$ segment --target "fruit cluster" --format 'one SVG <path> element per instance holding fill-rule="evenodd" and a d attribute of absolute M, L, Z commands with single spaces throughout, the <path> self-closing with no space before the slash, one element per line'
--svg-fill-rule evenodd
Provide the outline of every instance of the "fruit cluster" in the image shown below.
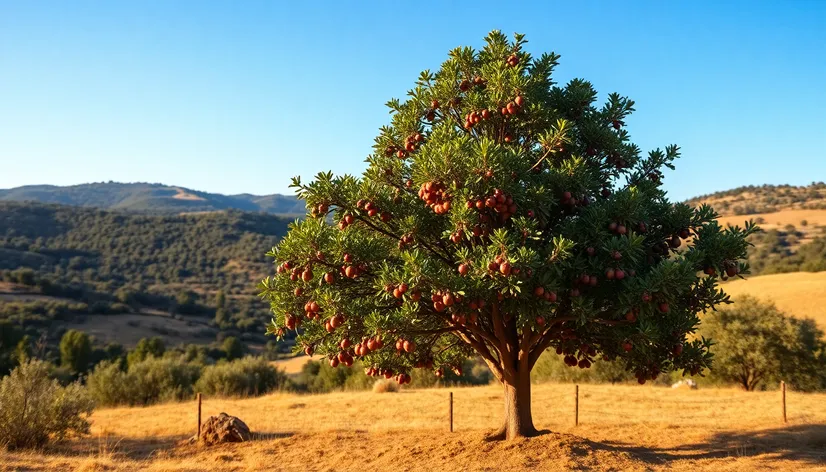
<path fill-rule="evenodd" d="M 316 319 L 320 317 L 321 309 L 316 301 L 311 300 L 306 302 L 304 308 L 307 318 L 311 320 Z"/>
<path fill-rule="evenodd" d="M 515 215 L 518 209 L 511 194 L 507 194 L 500 189 L 496 188 L 491 194 L 485 197 L 480 197 L 474 200 L 470 200 L 466 203 L 468 208 L 474 208 L 479 211 L 492 210 L 497 213 L 503 222 Z"/>
<path fill-rule="evenodd" d="M 411 353 L 416 350 L 416 346 L 415 342 L 411 340 L 407 340 L 403 338 L 398 338 L 395 344 L 396 351 L 400 353 L 403 351 L 407 353 Z"/>
<path fill-rule="evenodd" d="M 345 253 L 343 257 L 344 263 L 339 269 L 341 274 L 350 279 L 354 279 L 366 272 L 368 268 L 368 264 L 361 262 L 363 263 L 354 264 L 354 258 L 351 254 Z"/>
<path fill-rule="evenodd" d="M 397 284 L 389 284 L 385 285 L 385 292 L 392 294 L 394 298 L 401 299 L 404 295 L 408 291 L 409 287 L 407 283 L 401 283 Z"/>
<path fill-rule="evenodd" d="M 311 216 L 313 217 L 317 217 L 325 215 L 328 211 L 329 209 L 329 205 L 325 203 L 322 203 L 315 206 L 311 209 Z"/>
<path fill-rule="evenodd" d="M 588 197 L 583 195 L 578 198 L 574 196 L 571 192 L 565 191 L 560 197 L 560 204 L 568 211 L 573 210 L 575 207 L 580 206 L 584 207 L 589 205 L 590 201 Z"/>
<path fill-rule="evenodd" d="M 448 291 L 436 290 L 431 296 L 431 301 L 432 301 L 434 310 L 441 313 L 456 303 L 461 303 L 464 298 L 460 295 L 455 295 Z"/>
<path fill-rule="evenodd" d="M 485 109 L 477 111 L 472 111 L 467 114 L 465 118 L 464 128 L 469 130 L 474 126 L 484 120 L 490 119 L 492 115 L 490 111 Z"/>
<path fill-rule="evenodd" d="M 516 67 L 519 63 L 519 57 L 514 53 L 507 57 L 506 62 L 509 67 Z"/>
<path fill-rule="evenodd" d="M 418 195 L 435 213 L 440 215 L 448 212 L 451 207 L 451 198 L 447 191 L 446 187 L 443 183 L 430 181 L 423 184 L 419 190 Z"/>
<path fill-rule="evenodd" d="M 505 117 L 518 114 L 521 110 L 525 102 L 524 96 L 517 95 L 514 99 L 503 106 L 500 110 L 501 115 Z"/>
<path fill-rule="evenodd" d="M 329 319 L 325 321 L 325 328 L 328 333 L 332 333 L 332 332 L 343 324 L 345 320 L 344 315 L 340 313 L 337 313 Z"/>

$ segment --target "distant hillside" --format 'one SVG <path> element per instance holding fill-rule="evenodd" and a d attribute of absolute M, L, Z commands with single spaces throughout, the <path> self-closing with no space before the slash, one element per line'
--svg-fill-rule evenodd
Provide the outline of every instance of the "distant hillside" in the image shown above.
<path fill-rule="evenodd" d="M 0 201 L 31 201 L 66 205 L 156 213 L 201 212 L 234 209 L 252 212 L 263 212 L 293 216 L 305 214 L 304 204 L 295 197 L 275 194 L 260 196 L 248 194 L 233 195 L 229 196 L 192 190 L 181 187 L 144 183 L 94 183 L 63 187 L 47 185 L 24 186 L 6 190 L 0 190 Z"/>
<path fill-rule="evenodd" d="M 826 183 L 817 182 L 807 186 L 773 185 L 747 186 L 700 196 L 689 200 L 689 204 L 709 203 L 722 215 L 727 216 L 772 213 L 787 210 L 826 210 Z"/>
<path fill-rule="evenodd" d="M 746 220 L 754 220 L 764 232 L 753 235 L 750 240 L 755 245 L 749 252 L 749 260 L 753 274 L 768 274 L 798 272 L 817 272 L 826 270 L 826 184 L 818 182 L 807 186 L 774 185 L 748 186 L 697 197 L 688 202 L 692 204 L 709 203 L 721 216 L 718 220 L 723 224 L 742 226 Z"/>
<path fill-rule="evenodd" d="M 46 342 L 52 347 L 64 329 L 72 327 L 92 332 L 101 341 L 113 341 L 129 346 L 145 335 L 162 335 L 172 345 L 187 342 L 209 344 L 226 335 L 240 336 L 249 343 L 261 345 L 267 341 L 263 336 L 269 309 L 256 296 L 255 284 L 273 270 L 265 255 L 286 233 L 290 220 L 279 216 L 234 210 L 182 215 L 149 215 L 37 203 L 0 202 L 0 332 L 5 321 L 21 327 L 34 339 L 46 333 Z"/>

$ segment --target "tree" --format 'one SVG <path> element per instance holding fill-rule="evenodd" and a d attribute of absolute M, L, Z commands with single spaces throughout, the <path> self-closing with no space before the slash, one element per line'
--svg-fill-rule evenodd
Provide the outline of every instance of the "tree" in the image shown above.
<path fill-rule="evenodd" d="M 748 391 L 784 380 L 799 390 L 814 390 L 826 387 L 826 345 L 822 333 L 810 319 L 801 320 L 787 316 L 773 304 L 762 302 L 752 297 L 742 297 L 733 307 L 707 314 L 704 318 L 701 333 L 714 339 L 716 345 L 712 348 L 715 358 L 715 366 L 712 376 L 727 382 L 736 382 Z"/>
<path fill-rule="evenodd" d="M 331 364 L 349 364 L 360 357 L 370 373 L 409 382 L 412 367 L 434 368 L 437 376 L 449 369 L 459 372 L 463 358 L 480 355 L 504 387 L 505 421 L 490 438 L 511 438 L 536 434 L 531 415 L 530 372 L 542 352 L 551 347 L 570 365 L 588 368 L 595 358 L 619 359 L 642 382 L 669 370 L 682 369 L 695 374 L 709 366 L 708 340 L 685 341 L 700 323 L 697 314 L 730 300 L 717 286 L 718 279 L 748 273 L 746 239 L 755 226 L 721 228 L 711 207 L 670 202 L 661 188 L 663 167 L 671 169 L 680 151 L 674 145 L 642 155 L 624 127 L 634 101 L 611 93 L 605 106 L 595 107 L 596 92 L 590 83 L 577 78 L 560 88 L 550 78 L 559 56 L 552 53 L 534 57 L 523 50 L 524 38 L 518 34 L 513 42 L 494 30 L 482 50 L 455 48 L 437 72 L 423 71 L 406 101 L 389 100 L 393 123 L 381 128 L 362 178 L 321 173 L 309 185 L 294 177 L 296 192 L 306 202 L 310 218 L 293 223 L 286 237 L 268 255 L 274 259 L 276 274 L 263 280 L 258 287 L 275 315 L 267 331 L 280 336 L 301 326 L 298 349 L 327 355 Z"/>
<path fill-rule="evenodd" d="M 162 339 L 159 337 L 153 337 L 151 338 L 141 338 L 133 350 L 127 354 L 127 361 L 130 366 L 138 363 L 148 358 L 164 356 L 165 346 Z"/>
<path fill-rule="evenodd" d="M 242 357 L 244 352 L 244 348 L 242 344 L 238 338 L 230 336 L 225 339 L 222 344 L 222 349 L 226 355 L 227 360 L 233 360 Z"/>
<path fill-rule="evenodd" d="M 62 365 L 69 368 L 72 372 L 77 373 L 85 372 L 88 368 L 91 360 L 92 350 L 91 341 L 88 335 L 84 332 L 72 329 L 70 329 L 62 336 L 59 347 Z"/>

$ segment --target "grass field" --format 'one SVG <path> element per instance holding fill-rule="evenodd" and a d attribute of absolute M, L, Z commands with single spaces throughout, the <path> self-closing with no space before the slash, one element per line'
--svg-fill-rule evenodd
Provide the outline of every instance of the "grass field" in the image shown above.
<path fill-rule="evenodd" d="M 193 471 L 322 470 L 574 470 L 826 470 L 826 394 L 788 393 L 789 424 L 782 424 L 779 392 L 748 393 L 731 389 L 685 390 L 645 386 L 584 385 L 580 387 L 580 426 L 574 426 L 574 386 L 565 384 L 543 384 L 534 387 L 534 416 L 537 427 L 551 431 L 535 439 L 490 443 L 482 441 L 484 432 L 498 425 L 502 408 L 501 387 L 491 386 L 455 389 L 455 433 L 447 432 L 448 391 L 443 389 L 417 390 L 381 394 L 360 392 L 305 396 L 282 394 L 243 400 L 205 400 L 204 416 L 225 412 L 242 417 L 258 437 L 249 443 L 205 448 L 181 441 L 193 434 L 196 424 L 194 402 L 139 408 L 102 409 L 94 413 L 91 437 L 71 440 L 40 452 L 0 453 L 0 470 L 157 470 Z"/>
<path fill-rule="evenodd" d="M 745 280 L 738 280 L 722 285 L 723 289 L 735 299 L 739 296 L 748 294 L 764 300 L 773 300 L 778 307 L 790 315 L 813 318 L 822 329 L 826 330 L 826 272 L 811 273 L 807 272 L 796 272 L 798 273 L 777 274 L 754 277 L 749 277 Z"/>

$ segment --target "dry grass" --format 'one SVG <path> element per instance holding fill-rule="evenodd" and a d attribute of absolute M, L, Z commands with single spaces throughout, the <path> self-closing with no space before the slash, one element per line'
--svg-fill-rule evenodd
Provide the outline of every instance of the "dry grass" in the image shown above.
<path fill-rule="evenodd" d="M 759 217 L 764 219 L 765 223 L 760 223 L 760 227 L 764 229 L 774 229 L 781 228 L 789 224 L 793 225 L 799 229 L 807 229 L 801 226 L 801 222 L 805 220 L 808 226 L 826 226 L 826 210 L 808 209 L 788 209 L 776 212 L 753 214 L 749 215 L 723 216 L 718 219 L 721 225 L 738 225 L 743 227 L 745 222 L 749 220 L 755 220 Z"/>
<path fill-rule="evenodd" d="M 310 357 L 303 355 L 299 355 L 294 357 L 273 361 L 272 364 L 279 368 L 284 370 L 288 374 L 295 374 L 300 373 L 304 365 L 311 360 L 317 361 L 323 358 L 323 356 L 317 355 Z"/>
<path fill-rule="evenodd" d="M 405 390 L 394 395 L 365 392 L 302 396 L 283 394 L 243 400 L 205 400 L 204 415 L 226 412 L 243 418 L 258 436 L 253 442 L 208 449 L 180 444 L 195 428 L 195 403 L 100 410 L 94 414 L 93 438 L 74 440 L 40 453 L 0 453 L 0 469 L 11 470 L 374 470 L 666 470 L 826 470 L 826 394 L 788 393 L 789 425 L 781 424 L 778 392 L 748 393 L 732 389 L 692 390 L 631 386 L 585 385 L 580 387 L 580 427 L 573 426 L 573 385 L 542 384 L 534 389 L 534 413 L 536 426 L 554 431 L 533 439 L 511 442 L 483 443 L 483 433 L 499 424 L 502 402 L 500 386 L 454 389 L 455 433 L 447 432 L 447 390 Z"/>
<path fill-rule="evenodd" d="M 723 285 L 723 289 L 734 298 L 742 295 L 749 294 L 761 299 L 774 301 L 780 309 L 793 316 L 813 318 L 822 329 L 826 330 L 826 272 L 811 273 L 807 272 L 766 275 L 730 282 Z"/>

